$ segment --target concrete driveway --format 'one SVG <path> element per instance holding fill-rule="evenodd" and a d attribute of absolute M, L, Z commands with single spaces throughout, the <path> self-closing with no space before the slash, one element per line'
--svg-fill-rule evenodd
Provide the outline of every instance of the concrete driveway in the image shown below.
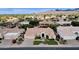
<path fill-rule="evenodd" d="M 0 43 L 0 47 L 5 47 L 3 48 L 12 47 L 26 47 L 33 46 L 33 41 L 35 40 L 31 39 L 26 39 L 21 43 L 23 44 L 14 44 L 13 45 L 12 40 L 8 40 L 4 39 L 6 40 L 2 40 L 2 43 Z"/>
<path fill-rule="evenodd" d="M 33 39 L 25 39 L 20 45 L 16 44 L 15 44 L 10 47 L 28 47 L 33 46 Z"/>
<path fill-rule="evenodd" d="M 69 45 L 79 45 L 79 41 L 77 40 L 67 40 L 66 44 Z"/>
<path fill-rule="evenodd" d="M 33 45 L 33 43 L 34 39 L 25 39 L 23 43 L 21 44 L 24 45 Z"/>
<path fill-rule="evenodd" d="M 6 47 L 4 48 L 9 47 L 12 45 L 12 40 L 2 40 L 2 43 L 0 43 L 0 47 Z"/>

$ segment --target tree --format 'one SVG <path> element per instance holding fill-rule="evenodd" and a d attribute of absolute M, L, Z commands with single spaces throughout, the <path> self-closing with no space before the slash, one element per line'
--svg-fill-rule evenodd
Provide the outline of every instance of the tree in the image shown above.
<path fill-rule="evenodd" d="M 72 21 L 71 24 L 73 26 L 79 26 L 79 22 L 75 21 Z"/>
<path fill-rule="evenodd" d="M 35 39 L 41 39 L 41 37 L 40 36 L 36 36 Z"/>
<path fill-rule="evenodd" d="M 32 21 L 32 18 L 27 18 L 24 20 L 31 21 Z"/>
<path fill-rule="evenodd" d="M 20 44 L 24 41 L 22 37 L 18 37 L 16 40 L 17 44 Z"/>
<path fill-rule="evenodd" d="M 29 22 L 30 25 L 37 26 L 39 23 L 39 21 L 35 20 L 33 20 Z"/>
<path fill-rule="evenodd" d="M 60 35 L 58 33 L 56 36 L 56 40 L 59 41 L 60 37 Z"/>
<path fill-rule="evenodd" d="M 26 30 L 28 26 L 29 25 L 20 25 L 19 28 L 22 28 Z"/>
<path fill-rule="evenodd" d="M 15 44 L 16 42 L 16 40 L 12 40 L 12 43 Z"/>
<path fill-rule="evenodd" d="M 52 29 L 56 32 L 57 32 L 57 27 L 60 25 L 53 24 L 55 25 L 51 24 L 50 27 Z"/>

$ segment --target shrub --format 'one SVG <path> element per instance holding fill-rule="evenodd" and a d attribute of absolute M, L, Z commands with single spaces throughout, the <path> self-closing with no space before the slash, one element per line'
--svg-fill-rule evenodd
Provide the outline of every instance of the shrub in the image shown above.
<path fill-rule="evenodd" d="M 57 45 L 57 43 L 58 42 L 54 41 L 54 39 L 46 39 L 44 43 L 50 45 Z"/>
<path fill-rule="evenodd" d="M 41 37 L 40 36 L 36 36 L 35 39 L 41 39 Z"/>
<path fill-rule="evenodd" d="M 52 39 L 53 40 L 50 39 L 47 41 L 48 45 L 57 45 L 57 42 Z"/>
<path fill-rule="evenodd" d="M 71 24 L 73 26 L 79 26 L 79 22 L 75 21 L 72 21 Z"/>
<path fill-rule="evenodd" d="M 29 28 L 33 28 L 34 26 L 29 24 L 27 27 Z"/>
<path fill-rule="evenodd" d="M 23 28 L 23 29 L 27 30 L 27 26 L 29 28 L 33 28 L 35 26 L 28 24 L 30 25 L 24 24 L 26 25 L 20 25 L 19 28 Z"/>
<path fill-rule="evenodd" d="M 59 33 L 57 36 L 56 34 L 56 40 L 59 41 L 60 37 Z"/>
<path fill-rule="evenodd" d="M 59 40 L 59 41 L 60 44 L 64 44 L 68 41 L 66 40 L 60 39 L 62 40 Z"/>
<path fill-rule="evenodd" d="M 68 40 L 64 40 L 64 43 L 68 42 L 66 41 Z"/>
<path fill-rule="evenodd" d="M 15 40 L 17 40 L 17 44 L 20 44 L 24 41 L 22 37 L 20 37 Z"/>
<path fill-rule="evenodd" d="M 0 41 L 1 44 L 3 42 L 1 41 Z"/>
<path fill-rule="evenodd" d="M 3 39 L 1 38 L 0 38 L 1 41 Z"/>
<path fill-rule="evenodd" d="M 49 39 L 49 37 L 50 36 L 46 35 L 46 39 Z"/>
<path fill-rule="evenodd" d="M 26 30 L 28 26 L 29 25 L 20 25 L 19 28 L 22 28 Z"/>
<path fill-rule="evenodd" d="M 16 40 L 12 40 L 12 43 L 15 44 L 16 42 Z"/>
<path fill-rule="evenodd" d="M 39 23 L 39 21 L 35 20 L 31 20 L 29 23 L 30 25 L 37 26 Z"/>
<path fill-rule="evenodd" d="M 34 41 L 33 43 L 34 45 L 38 45 L 43 42 L 41 41 Z"/>
<path fill-rule="evenodd" d="M 18 41 L 23 41 L 23 39 L 21 38 L 19 38 Z"/>
<path fill-rule="evenodd" d="M 56 33 L 57 31 L 57 27 L 60 25 L 55 25 L 57 24 L 53 25 L 51 24 L 49 27 L 55 31 Z"/>

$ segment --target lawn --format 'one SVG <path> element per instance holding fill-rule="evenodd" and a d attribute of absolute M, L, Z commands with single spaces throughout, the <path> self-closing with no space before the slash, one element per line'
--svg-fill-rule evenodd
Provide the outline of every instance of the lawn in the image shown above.
<path fill-rule="evenodd" d="M 41 41 L 35 41 L 34 40 L 33 45 L 38 45 L 43 42 Z"/>
<path fill-rule="evenodd" d="M 55 40 L 51 39 L 46 39 L 45 42 L 46 43 L 49 45 L 57 45 L 57 42 Z"/>
<path fill-rule="evenodd" d="M 45 41 L 38 40 L 37 42 L 36 40 L 32 43 L 35 45 L 39 45 L 41 43 L 51 45 L 57 45 L 57 42 L 52 39 L 45 39 Z"/>

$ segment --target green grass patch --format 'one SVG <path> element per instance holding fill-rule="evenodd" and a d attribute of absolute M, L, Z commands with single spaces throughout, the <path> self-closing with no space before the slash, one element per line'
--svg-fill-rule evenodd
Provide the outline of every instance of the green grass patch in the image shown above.
<path fill-rule="evenodd" d="M 35 41 L 34 40 L 33 45 L 38 45 L 43 42 L 41 41 Z"/>
<path fill-rule="evenodd" d="M 52 39 L 46 39 L 45 42 L 46 43 L 49 45 L 57 45 L 57 42 Z"/>
<path fill-rule="evenodd" d="M 41 43 L 51 45 L 57 45 L 58 44 L 55 40 L 51 39 L 45 39 L 45 41 L 42 41 L 38 39 L 34 41 L 33 44 L 34 45 L 39 45 Z"/>

